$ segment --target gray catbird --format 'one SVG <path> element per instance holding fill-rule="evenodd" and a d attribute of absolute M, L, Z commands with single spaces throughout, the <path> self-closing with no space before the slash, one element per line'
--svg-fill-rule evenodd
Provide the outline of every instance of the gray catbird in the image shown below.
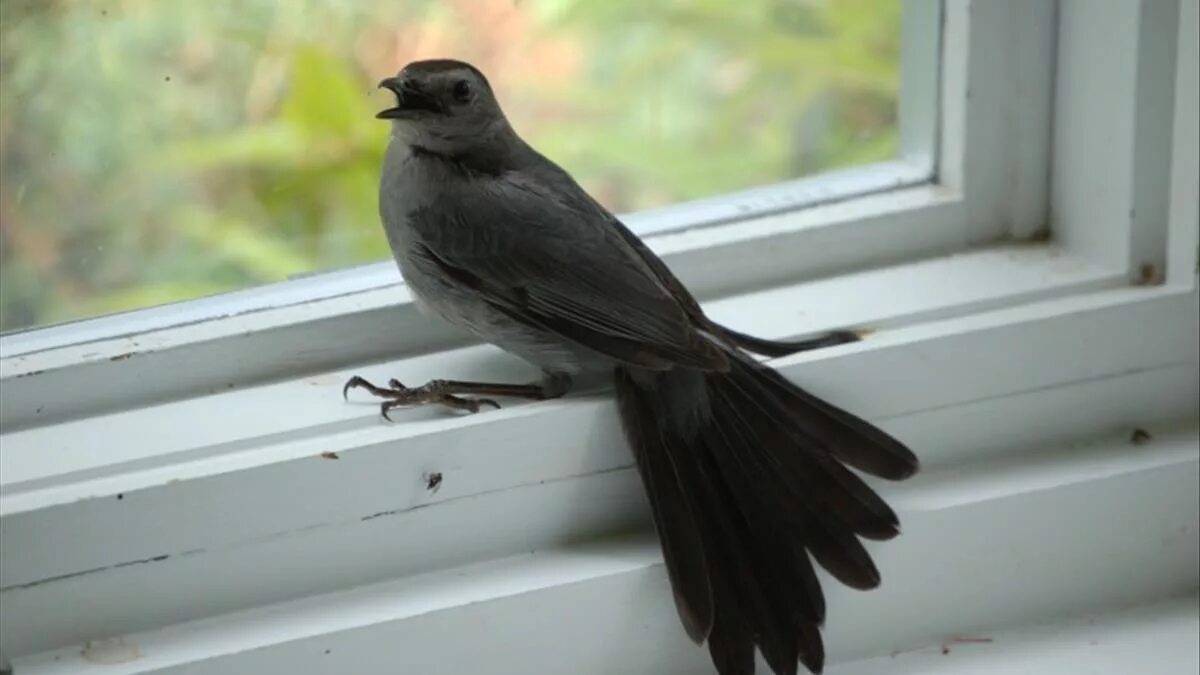
<path fill-rule="evenodd" d="M 846 331 L 794 342 L 770 341 L 742 334 L 713 322 L 661 260 L 558 166 L 527 145 L 511 128 L 483 74 L 469 64 L 448 60 L 415 61 L 379 84 L 395 93 L 398 104 L 376 115 L 393 123 L 380 187 L 380 211 L 386 234 L 403 276 L 421 306 L 541 368 L 545 376 L 540 384 L 520 385 L 438 380 L 410 389 L 393 380 L 384 388 L 353 377 L 343 392 L 359 386 L 383 398 L 382 413 L 401 405 L 436 403 L 474 412 L 494 395 L 540 399 L 562 396 L 578 376 L 601 373 L 614 378 L 622 423 L 651 505 L 678 613 L 691 640 L 706 642 L 720 675 L 753 674 L 755 644 L 775 674 L 795 674 L 800 661 L 815 674 L 823 668 L 824 650 L 819 629 L 825 617 L 824 599 L 809 555 L 841 582 L 860 590 L 876 587 L 881 577 L 858 537 L 886 540 L 898 534 L 898 519 L 890 507 L 845 465 L 888 479 L 903 479 L 916 472 L 918 460 L 904 445 L 862 420 L 802 390 L 745 352 L 776 356 L 857 339 Z"/>

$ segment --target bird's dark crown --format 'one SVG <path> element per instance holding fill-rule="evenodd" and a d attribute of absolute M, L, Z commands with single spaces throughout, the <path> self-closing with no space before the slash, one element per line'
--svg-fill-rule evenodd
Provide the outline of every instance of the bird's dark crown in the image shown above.
<path fill-rule="evenodd" d="M 472 73 L 484 84 L 490 86 L 486 77 L 479 69 L 469 63 L 452 59 L 429 59 L 409 63 L 401 70 L 402 74 L 418 78 L 444 74 L 460 70 L 466 70 Z"/>

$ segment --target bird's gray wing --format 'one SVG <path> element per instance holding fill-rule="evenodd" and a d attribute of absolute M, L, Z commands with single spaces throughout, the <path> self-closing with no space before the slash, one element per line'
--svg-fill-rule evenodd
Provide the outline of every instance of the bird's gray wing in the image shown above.
<path fill-rule="evenodd" d="M 472 182 L 469 189 L 447 191 L 411 216 L 418 235 L 418 253 L 443 276 L 479 295 L 495 308 L 518 322 L 552 333 L 621 362 L 653 369 L 665 369 L 675 365 L 723 370 L 729 366 L 721 350 L 696 330 L 687 312 L 611 225 L 612 216 L 595 206 L 579 188 L 559 190 L 511 175 L 499 179 Z"/>

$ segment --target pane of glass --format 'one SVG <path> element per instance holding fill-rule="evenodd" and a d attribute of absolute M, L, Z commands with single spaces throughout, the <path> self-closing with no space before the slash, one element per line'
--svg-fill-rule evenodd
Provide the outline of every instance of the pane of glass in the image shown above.
<path fill-rule="evenodd" d="M 901 4 L 898 0 L 800 0 L 621 3 L 604 0 L 249 0 L 78 2 L 5 0 L 0 11 L 0 329 L 10 330 L 180 300 L 389 256 L 376 214 L 376 183 L 388 127 L 372 115 L 391 101 L 374 83 L 410 60 L 442 56 L 471 61 L 489 75 L 514 125 L 531 143 L 572 172 L 596 197 L 617 213 L 646 208 L 896 156 Z"/>

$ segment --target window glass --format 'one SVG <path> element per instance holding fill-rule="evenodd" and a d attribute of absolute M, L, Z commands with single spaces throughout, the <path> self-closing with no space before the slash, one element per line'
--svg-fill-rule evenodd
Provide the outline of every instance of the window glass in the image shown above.
<path fill-rule="evenodd" d="M 517 130 L 533 145 L 571 171 L 590 192 L 615 212 L 628 212 L 896 157 L 901 3 L 897 0 L 706 0 L 629 3 L 604 0 L 245 0 L 84 2 L 5 0 L 0 10 L 0 329 L 11 330 L 185 299 L 388 257 L 376 211 L 376 186 L 388 126 L 372 116 L 391 101 L 374 83 L 410 60 L 445 56 L 471 61 L 489 76 Z"/>

